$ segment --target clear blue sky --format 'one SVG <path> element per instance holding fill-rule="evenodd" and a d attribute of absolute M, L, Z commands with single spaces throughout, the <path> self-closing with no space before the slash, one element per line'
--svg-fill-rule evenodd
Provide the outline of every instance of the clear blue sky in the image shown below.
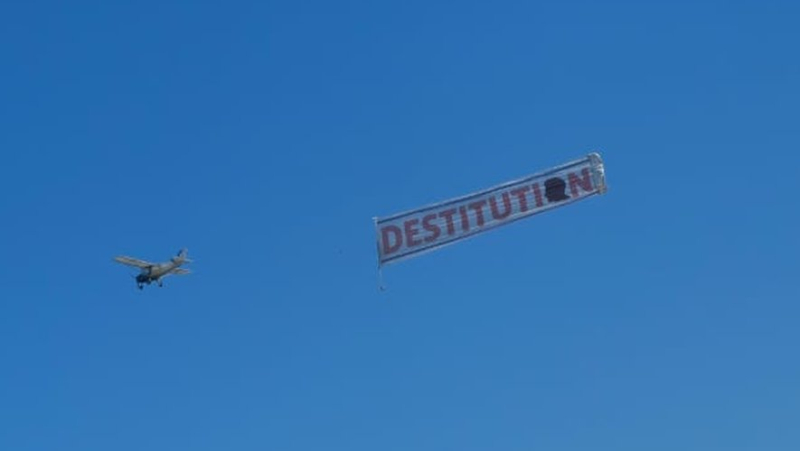
<path fill-rule="evenodd" d="M 798 5 L 758 2 L 330 2 L 72 2 L 20 1 L 0 5 L 0 212 L 0 450 L 171 450 L 549 450 L 795 450 L 800 449 L 799 264 L 800 71 Z M 610 192 L 384 269 L 388 292 L 378 292 L 373 218 L 471 192 L 568 161 L 595 150 L 604 156 Z M 115 254 L 165 260 L 185 245 L 196 273 L 139 291 Z"/>

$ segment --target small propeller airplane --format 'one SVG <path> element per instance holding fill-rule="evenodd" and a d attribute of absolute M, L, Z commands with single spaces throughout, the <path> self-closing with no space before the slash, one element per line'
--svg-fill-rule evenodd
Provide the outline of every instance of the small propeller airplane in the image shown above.
<path fill-rule="evenodd" d="M 171 258 L 168 262 L 158 263 L 153 263 L 126 256 L 118 256 L 114 258 L 116 262 L 141 269 L 141 271 L 135 278 L 138 288 L 141 290 L 144 284 L 150 285 L 152 282 L 156 282 L 160 288 L 163 286 L 163 278 L 170 275 L 185 275 L 192 272 L 188 269 L 180 267 L 184 264 L 193 262 L 187 258 L 188 249 L 181 249 L 176 256 Z"/>

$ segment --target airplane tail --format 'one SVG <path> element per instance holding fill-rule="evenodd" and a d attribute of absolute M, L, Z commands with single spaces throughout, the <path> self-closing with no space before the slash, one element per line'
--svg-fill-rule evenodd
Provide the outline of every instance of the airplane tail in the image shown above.
<path fill-rule="evenodd" d="M 193 261 L 188 258 L 188 251 L 185 247 L 178 252 L 176 258 L 174 259 L 185 263 L 190 263 Z"/>

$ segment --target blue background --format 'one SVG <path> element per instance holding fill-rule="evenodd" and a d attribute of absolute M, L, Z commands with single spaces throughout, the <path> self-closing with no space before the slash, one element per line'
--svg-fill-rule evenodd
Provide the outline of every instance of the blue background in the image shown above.
<path fill-rule="evenodd" d="M 800 75 L 798 7 L 787 2 L 314 2 L 95 2 L 9 1 L 0 6 L 0 213 L 0 448 L 10 450 L 578 450 L 795 450 L 800 448 L 800 405 L 798 229 Z M 583 156 L 599 150 L 605 161 L 610 192 L 384 269 L 387 292 L 378 291 L 373 216 L 383 216 L 484 188 Z M 189 248 L 194 274 L 138 291 L 128 269 L 111 261 L 118 254 L 163 261 L 185 246 Z"/>

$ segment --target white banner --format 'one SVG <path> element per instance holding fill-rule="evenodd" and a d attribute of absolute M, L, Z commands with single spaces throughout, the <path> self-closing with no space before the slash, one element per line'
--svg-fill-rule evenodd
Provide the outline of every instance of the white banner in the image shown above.
<path fill-rule="evenodd" d="M 387 217 L 375 219 L 376 225 L 379 265 L 384 265 L 421 254 L 529 216 L 566 205 L 606 191 L 604 169 L 601 157 L 596 153 L 592 153 L 581 159 L 567 163 L 530 176 L 465 196 Z"/>

